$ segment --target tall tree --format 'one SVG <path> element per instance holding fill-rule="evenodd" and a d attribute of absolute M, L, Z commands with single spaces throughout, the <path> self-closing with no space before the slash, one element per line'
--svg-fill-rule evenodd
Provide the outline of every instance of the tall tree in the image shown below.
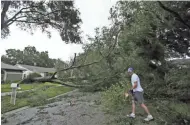
<path fill-rule="evenodd" d="M 142 79 L 147 80 L 153 76 L 158 82 L 157 86 L 164 87 L 159 83 L 163 83 L 164 77 L 169 68 L 167 66 L 166 59 L 179 56 L 188 55 L 187 49 L 190 45 L 183 42 L 186 39 L 179 40 L 175 38 L 175 35 L 172 36 L 174 40 L 170 42 L 165 41 L 165 37 L 171 37 L 166 32 L 167 30 L 171 31 L 174 29 L 179 29 L 183 27 L 189 28 L 188 26 L 180 21 L 177 20 L 173 13 L 167 11 L 160 6 L 158 2 L 126 1 L 119 1 L 110 11 L 111 15 L 110 18 L 112 21 L 112 26 L 109 28 L 103 27 L 101 32 L 99 29 L 95 29 L 96 34 L 94 38 L 90 38 L 92 43 L 84 46 L 85 53 L 78 56 L 79 60 L 78 63 L 82 64 L 85 62 L 92 62 L 99 59 L 103 58 L 100 62 L 93 65 L 88 66 L 78 70 L 84 77 L 88 76 L 88 80 L 93 77 L 93 78 L 98 79 L 97 82 L 90 82 L 90 84 L 94 83 L 103 83 L 99 86 L 108 87 L 112 84 L 116 84 L 125 68 L 129 66 L 133 66 L 140 75 L 145 76 L 149 76 Z M 181 16 L 183 13 L 187 8 L 183 7 L 189 3 L 187 2 L 180 3 L 178 2 L 174 2 L 170 4 L 162 2 L 166 5 L 171 7 L 176 7 L 175 9 Z M 118 41 L 118 45 L 116 46 L 114 45 L 115 37 L 118 32 L 119 27 L 123 31 L 119 34 Z M 179 45 L 172 47 L 171 45 L 175 44 L 173 41 L 176 41 Z M 154 86 L 151 91 L 156 91 Z M 184 35 L 183 33 L 178 32 L 179 35 Z M 182 51 L 182 48 L 185 48 L 185 51 Z M 174 54 L 169 53 L 172 51 Z M 183 11 L 181 13 L 180 8 Z M 115 49 L 111 49 L 114 47 L 115 46 Z M 147 84 L 145 87 L 149 86 Z"/>
<path fill-rule="evenodd" d="M 190 56 L 190 18 L 189 14 L 190 2 L 188 1 L 183 1 L 177 2 L 171 1 L 173 2 L 159 2 L 157 3 L 160 8 L 166 13 L 165 16 L 165 23 L 164 21 L 166 27 L 161 29 L 159 34 L 160 34 L 159 38 L 163 41 L 165 46 L 167 46 L 169 52 L 171 56 L 174 55 L 180 57 Z"/>
<path fill-rule="evenodd" d="M 14 65 L 14 64 L 19 63 L 23 63 L 23 51 L 13 49 L 10 49 L 6 50 L 6 55 L 3 55 L 1 58 L 3 62 Z"/>
<path fill-rule="evenodd" d="M 10 49 L 6 50 L 6 55 L 3 55 L 1 58 L 2 62 L 14 65 L 17 64 L 23 64 L 35 66 L 46 67 L 55 67 L 56 62 L 57 60 L 55 59 L 51 59 L 49 56 L 48 51 L 43 51 L 41 52 L 37 51 L 35 47 L 33 46 L 28 46 L 26 47 L 25 47 L 23 51 L 14 49 Z"/>
<path fill-rule="evenodd" d="M 25 1 L 19 0 L 21 1 L 1 1 L 1 26 L 2 38 L 4 38 L 10 33 L 9 28 L 14 23 L 22 29 L 22 30 L 31 32 L 32 33 L 38 28 L 42 30 L 40 31 L 47 33 L 49 37 L 51 35 L 49 28 L 51 28 L 55 29 L 59 32 L 62 39 L 64 41 L 67 43 L 71 42 L 72 43 L 79 43 L 81 42 L 80 35 L 80 23 L 82 22 L 79 16 L 80 14 L 78 10 L 74 6 L 74 2 L 72 1 L 44 1 L 46 0 L 40 1 Z"/>

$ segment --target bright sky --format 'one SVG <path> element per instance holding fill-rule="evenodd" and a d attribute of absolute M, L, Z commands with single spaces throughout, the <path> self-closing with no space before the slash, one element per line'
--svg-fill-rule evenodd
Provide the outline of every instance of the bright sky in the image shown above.
<path fill-rule="evenodd" d="M 46 34 L 42 34 L 41 31 L 36 31 L 34 35 L 30 35 L 29 33 L 22 31 L 17 27 L 13 24 L 10 28 L 11 33 L 9 37 L 6 39 L 1 39 L 0 44 L 0 53 L 1 55 L 5 54 L 5 50 L 10 49 L 10 48 L 23 50 L 26 46 L 30 45 L 31 46 L 35 46 L 38 51 L 48 51 L 49 53 L 50 58 L 60 58 L 65 61 L 68 60 L 76 53 L 82 52 L 82 47 L 81 45 L 69 44 L 65 44 L 61 39 L 58 32 L 54 30 L 52 30 L 52 37 L 49 39 Z M 84 32 L 82 36 L 85 38 L 86 34 L 93 36 L 94 34 L 94 29 L 97 27 L 108 26 L 109 24 L 108 18 L 109 14 L 109 10 L 116 2 L 116 0 L 75 0 L 75 6 L 80 9 L 79 10 L 81 13 L 80 17 L 81 16 L 83 23 L 81 27 L 82 31 Z"/>

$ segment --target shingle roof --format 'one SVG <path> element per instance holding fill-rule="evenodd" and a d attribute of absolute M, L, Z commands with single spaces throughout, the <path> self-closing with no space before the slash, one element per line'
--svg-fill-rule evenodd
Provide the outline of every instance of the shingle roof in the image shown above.
<path fill-rule="evenodd" d="M 49 68 L 41 67 L 26 65 L 20 64 L 16 64 L 19 65 L 25 68 L 26 69 L 30 70 L 31 71 L 40 73 L 49 72 L 54 72 L 57 70 L 54 68 Z"/>
<path fill-rule="evenodd" d="M 6 64 L 2 62 L 1 63 L 1 69 L 5 69 L 16 70 L 24 70 L 26 69 L 22 69 L 18 67 L 8 64 Z"/>

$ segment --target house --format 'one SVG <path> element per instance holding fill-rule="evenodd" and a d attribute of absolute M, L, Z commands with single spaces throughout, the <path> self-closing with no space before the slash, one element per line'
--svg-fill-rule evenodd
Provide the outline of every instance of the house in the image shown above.
<path fill-rule="evenodd" d="M 57 70 L 54 68 L 50 68 L 40 67 L 27 65 L 19 64 L 14 65 L 17 66 L 19 68 L 21 68 L 25 70 L 23 73 L 23 74 L 22 78 L 26 78 L 29 74 L 33 73 L 37 73 L 41 75 L 43 77 L 47 76 L 51 73 L 53 73 Z"/>
<path fill-rule="evenodd" d="M 4 64 L 6 63 L 1 62 L 1 80 L 2 82 L 9 81 L 15 81 L 23 79 L 22 78 L 23 73 L 24 69 L 8 64 Z"/>

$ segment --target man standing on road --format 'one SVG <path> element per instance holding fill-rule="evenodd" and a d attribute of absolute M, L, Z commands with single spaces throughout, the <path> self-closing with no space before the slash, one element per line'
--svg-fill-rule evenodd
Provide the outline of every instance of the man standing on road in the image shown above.
<path fill-rule="evenodd" d="M 145 111 L 148 115 L 147 118 L 143 119 L 146 121 L 149 121 L 153 119 L 153 117 L 150 113 L 147 107 L 144 103 L 143 90 L 142 86 L 141 88 L 140 80 L 137 74 L 135 74 L 133 68 L 128 68 L 128 72 L 131 77 L 132 89 L 129 91 L 132 92 L 133 97 L 132 102 L 132 112 L 129 116 L 128 114 L 128 117 L 135 118 L 135 101 L 137 101 Z"/>

